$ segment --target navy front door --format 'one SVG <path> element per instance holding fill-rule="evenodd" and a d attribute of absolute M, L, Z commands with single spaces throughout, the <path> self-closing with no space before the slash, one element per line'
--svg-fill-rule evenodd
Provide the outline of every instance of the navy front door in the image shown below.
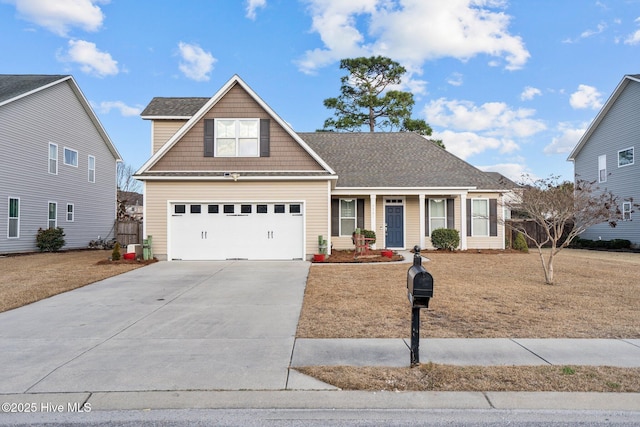
<path fill-rule="evenodd" d="M 391 205 L 385 207 L 386 238 L 386 247 L 393 248 L 404 248 L 403 211 L 403 206 Z"/>

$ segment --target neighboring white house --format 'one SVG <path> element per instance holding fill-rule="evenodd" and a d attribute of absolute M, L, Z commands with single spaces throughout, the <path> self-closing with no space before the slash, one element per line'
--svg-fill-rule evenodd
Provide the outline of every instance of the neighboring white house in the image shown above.
<path fill-rule="evenodd" d="M 0 158 L 4 160 L 0 173 L 0 253 L 27 252 L 37 250 L 36 235 L 39 228 L 60 227 L 64 229 L 66 244 L 64 249 L 85 248 L 92 239 L 113 237 L 116 212 L 116 166 L 121 157 L 72 76 L 68 75 L 0 75 Z"/>
<path fill-rule="evenodd" d="M 567 159 L 574 162 L 575 175 L 576 179 L 595 181 L 600 188 L 608 190 L 623 200 L 620 207 L 624 220 L 618 222 L 616 227 L 610 227 L 606 222 L 589 228 L 580 236 L 586 239 L 597 240 L 625 239 L 640 247 L 640 213 L 633 211 L 635 204 L 640 202 L 640 161 L 636 161 L 635 148 L 640 148 L 640 74 L 625 75 Z"/>

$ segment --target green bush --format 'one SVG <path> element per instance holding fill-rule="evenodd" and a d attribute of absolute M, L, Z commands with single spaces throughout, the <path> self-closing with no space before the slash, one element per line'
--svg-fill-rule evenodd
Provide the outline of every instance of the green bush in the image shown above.
<path fill-rule="evenodd" d="M 39 228 L 37 234 L 36 238 L 36 242 L 38 249 L 42 252 L 55 252 L 61 249 L 65 244 L 63 228 L 58 227 L 56 228 L 51 228 L 45 229 Z"/>
<path fill-rule="evenodd" d="M 528 246 L 526 242 L 526 240 L 523 234 L 519 232 L 518 232 L 515 239 L 514 240 L 513 245 L 513 249 L 527 253 L 528 253 Z"/>
<path fill-rule="evenodd" d="M 117 261 L 121 259 L 120 246 L 118 242 L 116 242 L 114 248 L 112 252 L 112 257 L 111 257 L 113 261 Z"/>
<path fill-rule="evenodd" d="M 569 245 L 574 248 L 601 249 L 611 249 L 615 250 L 620 249 L 631 249 L 631 241 L 624 239 L 600 240 L 591 240 L 587 239 L 577 238 Z"/>
<path fill-rule="evenodd" d="M 454 229 L 440 228 L 432 231 L 431 236 L 432 245 L 439 249 L 446 249 L 452 251 L 459 246 L 460 239 L 458 231 Z"/>

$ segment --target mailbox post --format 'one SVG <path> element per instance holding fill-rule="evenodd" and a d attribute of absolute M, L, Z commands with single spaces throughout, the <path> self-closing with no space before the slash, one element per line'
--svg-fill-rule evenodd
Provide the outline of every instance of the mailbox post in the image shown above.
<path fill-rule="evenodd" d="M 409 269 L 407 275 L 407 288 L 408 298 L 412 306 L 411 323 L 411 335 L 410 358 L 411 366 L 413 367 L 419 364 L 420 308 L 428 308 L 429 301 L 433 296 L 433 278 L 431 274 L 426 271 L 422 265 L 422 261 L 420 253 L 420 247 L 416 245 L 414 248 L 414 255 L 413 264 Z"/>

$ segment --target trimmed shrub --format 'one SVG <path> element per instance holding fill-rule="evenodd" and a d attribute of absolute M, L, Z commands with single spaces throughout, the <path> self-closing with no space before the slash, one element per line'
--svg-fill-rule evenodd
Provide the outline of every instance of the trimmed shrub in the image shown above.
<path fill-rule="evenodd" d="M 118 242 L 116 242 L 114 248 L 112 252 L 112 257 L 111 257 L 113 261 L 117 261 L 121 259 L 120 246 Z"/>
<path fill-rule="evenodd" d="M 36 242 L 38 249 L 42 252 L 56 252 L 60 250 L 65 244 L 63 228 L 58 227 L 56 228 L 51 228 L 45 229 L 39 228 L 36 237 Z"/>
<path fill-rule="evenodd" d="M 456 249 L 459 246 L 460 240 L 459 234 L 457 230 L 453 229 L 440 228 L 432 231 L 431 236 L 432 245 L 439 249 L 444 249 L 452 251 Z"/>
<path fill-rule="evenodd" d="M 513 243 L 513 249 L 527 253 L 528 253 L 528 246 L 526 242 L 526 240 L 523 234 L 519 232 L 516 236 Z"/>
<path fill-rule="evenodd" d="M 600 240 L 592 240 L 579 238 L 575 238 L 572 242 L 570 246 L 574 248 L 599 249 L 610 249 L 614 250 L 623 249 L 631 249 L 631 241 L 624 239 Z"/>

